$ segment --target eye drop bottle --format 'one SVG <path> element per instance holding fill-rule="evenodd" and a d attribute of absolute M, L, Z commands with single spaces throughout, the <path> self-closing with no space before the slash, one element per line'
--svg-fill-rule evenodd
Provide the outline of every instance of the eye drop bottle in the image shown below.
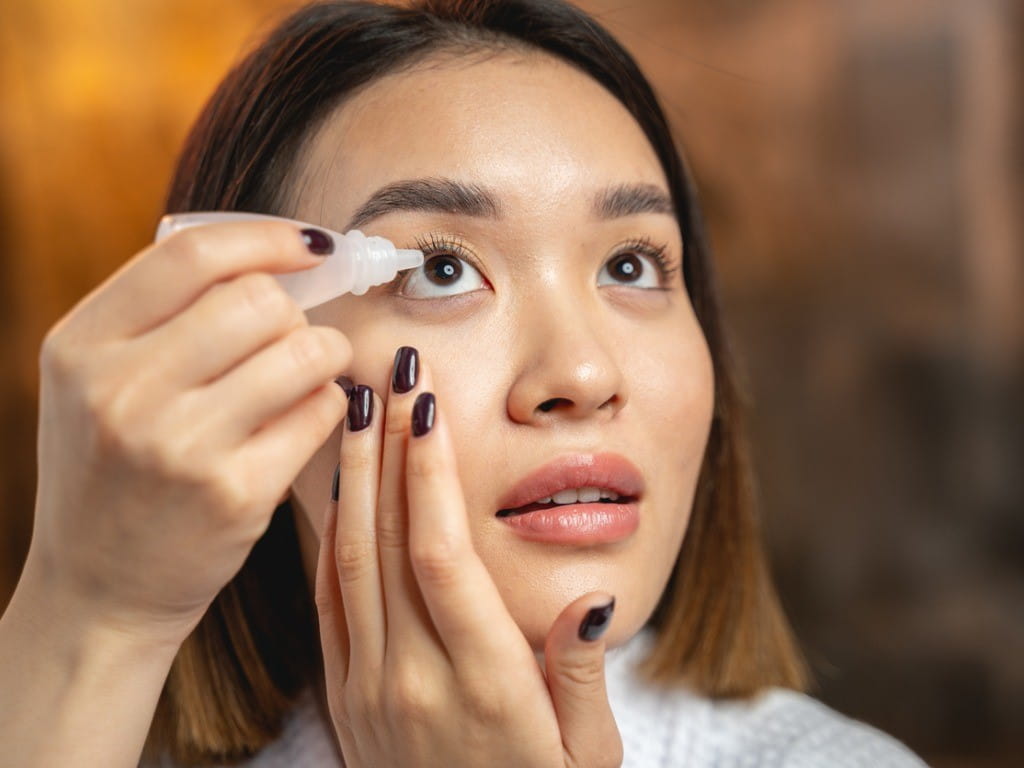
<path fill-rule="evenodd" d="M 387 239 L 377 236 L 366 237 L 359 229 L 342 234 L 316 225 L 282 217 L 244 212 L 189 212 L 166 215 L 161 219 L 156 233 L 155 242 L 181 229 L 224 221 L 269 220 L 286 221 L 300 228 L 312 227 L 326 232 L 333 238 L 335 245 L 334 251 L 325 257 L 322 264 L 302 271 L 272 275 L 304 311 L 348 293 L 363 295 L 370 287 L 391 281 L 398 272 L 422 265 L 425 255 L 418 249 L 398 249 Z"/>

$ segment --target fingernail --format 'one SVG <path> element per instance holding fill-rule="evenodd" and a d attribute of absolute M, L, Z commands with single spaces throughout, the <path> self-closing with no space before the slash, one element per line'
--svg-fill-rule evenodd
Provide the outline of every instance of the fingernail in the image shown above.
<path fill-rule="evenodd" d="M 339 462 L 334 471 L 332 482 L 331 499 L 333 502 L 337 502 L 339 498 L 340 463 Z"/>
<path fill-rule="evenodd" d="M 325 256 L 333 252 L 334 248 L 333 238 L 328 234 L 321 230 L 313 228 L 306 228 L 301 230 L 301 234 L 308 250 L 315 255 Z"/>
<path fill-rule="evenodd" d="M 422 392 L 417 397 L 412 410 L 412 430 L 413 436 L 418 437 L 423 435 L 430 431 L 434 423 L 435 411 L 435 398 L 433 393 L 427 392 Z"/>
<path fill-rule="evenodd" d="M 342 375 L 335 379 L 335 383 L 339 385 L 345 392 L 346 396 L 350 396 L 352 391 L 354 388 L 354 382 L 349 377 Z"/>
<path fill-rule="evenodd" d="M 369 386 L 361 385 L 356 385 L 350 395 L 348 411 L 348 427 L 350 432 L 356 432 L 366 428 L 372 420 L 373 408 L 373 391 Z"/>
<path fill-rule="evenodd" d="M 418 351 L 412 347 L 404 346 L 397 349 L 393 367 L 392 388 L 395 393 L 406 393 L 415 387 L 418 377 Z"/>
<path fill-rule="evenodd" d="M 578 634 L 580 639 L 589 642 L 595 641 L 602 636 L 610 624 L 610 620 L 615 606 L 615 597 L 606 605 L 590 609 L 585 616 L 580 625 Z"/>

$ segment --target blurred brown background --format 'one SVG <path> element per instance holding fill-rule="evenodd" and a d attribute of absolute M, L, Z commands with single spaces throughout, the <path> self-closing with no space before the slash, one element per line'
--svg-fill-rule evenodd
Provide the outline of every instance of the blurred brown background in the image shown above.
<path fill-rule="evenodd" d="M 1024 290 L 1024 6 L 1015 0 L 650 0 L 582 2 L 631 48 L 655 83 L 693 164 L 712 227 L 726 312 L 756 412 L 753 426 L 766 523 L 783 597 L 815 670 L 818 698 L 899 737 L 936 766 L 1024 765 L 1024 318 L 1020 309 Z M 49 327 L 152 237 L 174 155 L 200 105 L 229 64 L 294 3 L 271 1 L 4 0 L 0 39 L 0 211 L 3 461 L 0 471 L 0 608 L 14 587 L 28 545 L 35 488 L 35 444 L 39 343 Z"/>

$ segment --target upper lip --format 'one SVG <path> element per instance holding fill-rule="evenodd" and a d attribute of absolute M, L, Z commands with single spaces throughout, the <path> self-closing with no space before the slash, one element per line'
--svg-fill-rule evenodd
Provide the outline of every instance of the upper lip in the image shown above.
<path fill-rule="evenodd" d="M 571 454 L 560 457 L 532 471 L 518 481 L 500 498 L 498 510 L 512 509 L 526 505 L 566 489 L 593 487 L 612 490 L 621 496 L 636 497 L 644 492 L 644 480 L 641 473 L 634 464 L 620 454 L 605 452 L 597 454 Z"/>

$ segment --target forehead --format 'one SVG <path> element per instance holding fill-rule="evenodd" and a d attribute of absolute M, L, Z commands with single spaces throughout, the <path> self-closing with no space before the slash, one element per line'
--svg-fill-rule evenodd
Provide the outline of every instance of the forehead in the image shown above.
<path fill-rule="evenodd" d="M 650 183 L 669 191 L 657 157 L 636 121 L 610 93 L 588 75 L 544 53 L 508 53 L 486 57 L 433 57 L 410 70 L 376 80 L 343 103 L 322 125 L 299 160 L 296 196 L 298 210 L 323 210 L 325 225 L 338 227 L 374 191 L 387 184 L 407 179 L 442 177 L 481 184 L 494 191 L 509 212 L 543 216 L 565 215 L 569 206 L 589 210 L 592 192 L 613 183 Z"/>

